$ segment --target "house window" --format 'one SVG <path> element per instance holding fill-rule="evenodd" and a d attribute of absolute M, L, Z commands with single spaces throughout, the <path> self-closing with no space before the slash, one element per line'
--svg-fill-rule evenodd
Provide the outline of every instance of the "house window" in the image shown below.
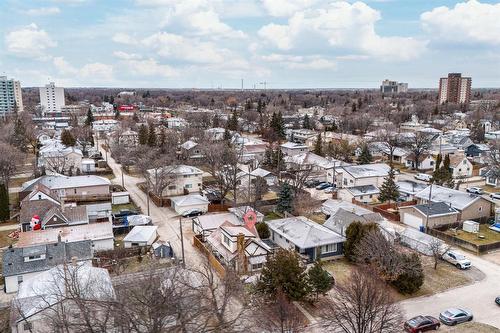
<path fill-rule="evenodd" d="M 170 190 L 172 190 L 176 189 L 176 186 L 175 185 L 172 185 L 168 186 L 169 191 Z"/>
<path fill-rule="evenodd" d="M 321 253 L 324 254 L 334 253 L 337 252 L 337 244 L 335 243 L 333 244 L 328 244 L 321 247 Z"/>
<path fill-rule="evenodd" d="M 18 284 L 22 283 L 23 281 L 23 276 L 21 275 L 17 277 L 17 280 Z"/>
<path fill-rule="evenodd" d="M 183 178 L 189 178 L 189 175 L 183 175 Z"/>
<path fill-rule="evenodd" d="M 362 200 L 363 198 L 363 196 L 360 196 L 359 199 Z"/>
<path fill-rule="evenodd" d="M 369 198 L 373 198 L 373 195 L 369 195 Z"/>
<path fill-rule="evenodd" d="M 260 263 L 256 264 L 252 264 L 252 270 L 258 270 L 263 268 L 263 263 Z"/>
<path fill-rule="evenodd" d="M 185 186 L 183 187 L 188 188 L 192 188 L 192 184 L 185 184 Z"/>
<path fill-rule="evenodd" d="M 480 212 L 484 209 L 483 208 L 482 206 L 478 208 L 479 213 Z"/>
<path fill-rule="evenodd" d="M 31 322 L 24 322 L 23 326 L 23 330 L 26 331 L 31 331 L 33 330 L 33 326 Z"/>
<path fill-rule="evenodd" d="M 430 161 L 430 165 L 433 166 L 434 165 L 434 161 Z"/>
<path fill-rule="evenodd" d="M 225 244 L 228 246 L 230 246 L 230 241 L 229 237 L 228 237 L 225 235 L 223 235 L 223 239 Z"/>

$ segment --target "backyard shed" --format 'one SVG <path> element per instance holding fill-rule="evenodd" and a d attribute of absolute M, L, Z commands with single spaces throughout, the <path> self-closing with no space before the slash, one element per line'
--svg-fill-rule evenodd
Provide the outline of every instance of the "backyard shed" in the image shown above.
<path fill-rule="evenodd" d="M 132 229 L 123 240 L 124 247 L 127 248 L 138 246 L 151 246 L 158 236 L 157 231 L 158 226 L 134 226 Z"/>

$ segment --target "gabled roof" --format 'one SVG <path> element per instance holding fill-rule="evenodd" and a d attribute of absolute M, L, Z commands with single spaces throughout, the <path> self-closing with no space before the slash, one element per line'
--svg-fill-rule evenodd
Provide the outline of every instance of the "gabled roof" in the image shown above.
<path fill-rule="evenodd" d="M 302 216 L 297 217 L 292 217 L 274 220 L 267 222 L 270 229 L 288 240 L 298 247 L 303 249 L 336 243 L 344 242 L 345 238 L 331 230 Z"/>
<path fill-rule="evenodd" d="M 348 191 L 354 196 L 371 195 L 380 193 L 380 191 L 376 186 L 369 184 L 371 185 L 363 185 L 345 188 L 344 189 Z"/>
<path fill-rule="evenodd" d="M 209 204 L 209 200 L 203 196 L 199 194 L 192 194 L 188 195 L 171 197 L 170 200 L 174 202 L 176 206 L 185 206 L 196 205 Z"/>
<path fill-rule="evenodd" d="M 199 144 L 191 140 L 189 140 L 180 145 L 180 147 L 186 150 L 189 150 L 197 146 Z"/>
<path fill-rule="evenodd" d="M 352 176 L 352 177 L 356 178 L 379 177 L 385 177 L 388 175 L 390 168 L 387 164 L 381 163 L 371 164 L 358 165 L 346 166 L 342 168 Z"/>
<path fill-rule="evenodd" d="M 403 180 L 396 182 L 397 187 L 398 186 L 400 192 L 406 193 L 409 194 L 414 194 L 419 192 L 427 187 L 428 185 L 420 183 L 418 183 L 412 180 Z"/>
<path fill-rule="evenodd" d="M 25 201 L 33 199 L 33 197 L 41 192 L 47 196 L 49 201 L 50 200 L 55 203 L 59 203 L 60 199 L 54 194 L 51 191 L 48 187 L 40 183 L 36 184 L 32 192 L 21 201 Z"/>
<path fill-rule="evenodd" d="M 47 213 L 47 212 L 56 207 L 60 207 L 60 204 L 46 199 L 41 200 L 27 201 L 22 200 L 22 202 L 19 220 L 21 224 L 30 222 L 34 215 L 39 215 L 42 219 Z"/>
<path fill-rule="evenodd" d="M 459 166 L 464 160 L 468 160 L 467 159 L 464 155 L 457 155 L 455 154 L 450 156 L 450 167 L 454 168 Z"/>
<path fill-rule="evenodd" d="M 124 237 L 123 241 L 126 242 L 146 242 L 150 240 L 157 232 L 158 227 L 156 226 L 134 226 L 130 232 Z"/>
<path fill-rule="evenodd" d="M 414 196 L 425 201 L 429 200 L 429 193 L 432 186 L 432 194 L 430 200 L 434 202 L 443 202 L 449 204 L 454 208 L 460 211 L 466 208 L 478 200 L 488 200 L 480 196 L 473 194 L 436 185 L 429 185 L 428 187 L 421 191 Z"/>
<path fill-rule="evenodd" d="M 243 223 L 237 216 L 232 213 L 217 213 L 213 214 L 209 214 L 201 215 L 193 219 L 199 224 L 201 229 L 207 231 L 216 229 L 226 221 L 227 221 L 234 225 L 243 225 Z"/>
<path fill-rule="evenodd" d="M 287 142 L 280 145 L 282 148 L 293 149 L 307 149 L 308 147 L 306 145 L 293 142 Z"/>
<path fill-rule="evenodd" d="M 333 215 L 341 209 L 348 211 L 360 216 L 372 213 L 372 211 L 347 201 L 340 200 L 328 199 L 322 205 L 322 211 L 327 215 Z"/>
<path fill-rule="evenodd" d="M 414 208 L 422 214 L 422 215 L 427 216 L 427 214 L 431 217 L 435 217 L 449 215 L 454 215 L 458 214 L 458 211 L 452 207 L 450 205 L 443 202 L 432 202 L 429 204 L 424 204 L 412 206 Z"/>

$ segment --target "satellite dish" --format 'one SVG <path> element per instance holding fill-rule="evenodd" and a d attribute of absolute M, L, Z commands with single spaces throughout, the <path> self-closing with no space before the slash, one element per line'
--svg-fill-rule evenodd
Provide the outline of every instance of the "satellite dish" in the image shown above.
<path fill-rule="evenodd" d="M 252 229 L 255 225 L 257 221 L 257 217 L 256 213 L 252 210 L 248 210 L 243 217 L 243 219 L 247 228 Z"/>

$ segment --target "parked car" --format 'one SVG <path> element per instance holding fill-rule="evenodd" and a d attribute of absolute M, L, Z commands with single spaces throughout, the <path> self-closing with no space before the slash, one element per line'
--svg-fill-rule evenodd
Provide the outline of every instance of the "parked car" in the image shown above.
<path fill-rule="evenodd" d="M 331 184 L 327 182 L 322 182 L 324 183 L 321 183 L 318 185 L 316 187 L 317 190 L 323 190 L 327 188 L 332 186 Z"/>
<path fill-rule="evenodd" d="M 471 261 L 468 259 L 462 254 L 456 251 L 452 250 L 449 250 L 442 255 L 442 259 L 454 265 L 455 266 L 460 269 L 466 269 L 471 267 Z"/>
<path fill-rule="evenodd" d="M 431 330 L 436 330 L 440 327 L 440 323 L 438 319 L 434 317 L 430 316 L 418 316 L 409 320 L 404 323 L 404 327 L 405 331 L 412 333 L 423 332 Z"/>
<path fill-rule="evenodd" d="M 182 214 L 183 217 L 193 217 L 198 216 L 203 214 L 203 211 L 200 210 L 195 208 L 187 211 Z"/>
<path fill-rule="evenodd" d="M 500 296 L 498 296 L 497 298 L 496 296 L 495 303 L 500 306 Z"/>
<path fill-rule="evenodd" d="M 118 222 L 122 222 L 125 216 L 136 215 L 140 214 L 137 211 L 133 210 L 120 210 L 119 212 L 115 213 L 112 214 L 112 217 L 113 221 Z"/>
<path fill-rule="evenodd" d="M 431 181 L 432 177 L 433 176 L 423 173 L 419 173 L 415 175 L 414 178 L 418 180 L 426 181 L 427 182 Z"/>
<path fill-rule="evenodd" d="M 447 325 L 454 325 L 465 322 L 470 321 L 474 318 L 471 312 L 458 308 L 450 308 L 440 313 L 439 318 L 441 322 Z"/>
<path fill-rule="evenodd" d="M 325 190 L 324 188 L 324 193 L 331 193 L 335 191 L 335 187 L 334 186 L 331 186 L 327 187 Z"/>
<path fill-rule="evenodd" d="M 500 199 L 500 192 L 495 192 L 497 193 L 492 193 L 490 194 L 490 198 L 495 199 Z"/>
<path fill-rule="evenodd" d="M 322 183 L 318 180 L 307 180 L 305 183 L 305 184 L 307 188 L 311 188 L 315 187 L 320 184 Z"/>
<path fill-rule="evenodd" d="M 479 194 L 483 194 L 483 190 L 481 188 L 477 187 L 469 187 L 471 188 L 467 188 L 466 190 L 468 193 Z"/>

